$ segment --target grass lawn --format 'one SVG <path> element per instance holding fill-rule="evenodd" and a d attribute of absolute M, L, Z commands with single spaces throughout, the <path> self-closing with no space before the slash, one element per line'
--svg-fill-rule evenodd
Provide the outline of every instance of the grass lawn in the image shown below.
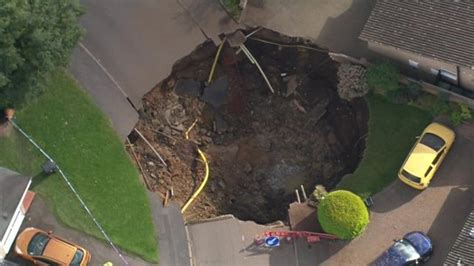
<path fill-rule="evenodd" d="M 364 156 L 355 172 L 347 176 L 339 183 L 338 188 L 349 190 L 363 197 L 369 196 L 379 191 L 389 184 L 397 178 L 397 173 L 409 151 L 416 140 L 416 136 L 420 135 L 425 127 L 431 122 L 432 118 L 428 112 L 411 106 L 390 103 L 386 99 L 379 95 L 369 95 L 367 98 L 370 113 L 368 129 L 368 138 L 365 151 Z"/>
<path fill-rule="evenodd" d="M 111 127 L 109 122 L 90 98 L 64 70 L 58 70 L 50 79 L 47 91 L 34 102 L 17 112 L 16 122 L 40 144 L 57 162 L 115 243 L 125 250 L 139 255 L 145 259 L 154 262 L 158 261 L 157 246 L 151 215 L 150 204 L 144 188 L 139 182 L 138 173 L 118 137 Z M 102 239 L 103 237 L 69 190 L 59 174 L 45 178 L 41 176 L 34 177 L 34 190 L 45 197 L 53 207 L 59 219 L 67 225 Z M 8 138 L 0 138 L 0 165 L 7 167 L 26 174 L 37 175 L 40 171 L 39 167 L 45 160 L 18 133 L 13 132 Z"/>

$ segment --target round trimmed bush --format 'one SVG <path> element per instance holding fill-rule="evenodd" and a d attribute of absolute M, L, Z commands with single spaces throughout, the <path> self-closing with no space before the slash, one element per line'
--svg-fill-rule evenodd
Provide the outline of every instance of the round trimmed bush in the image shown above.
<path fill-rule="evenodd" d="M 360 197 L 351 192 L 343 190 L 337 190 L 339 191 L 330 192 L 320 203 L 318 210 L 318 219 L 324 231 L 337 236 L 342 239 L 352 239 L 360 235 L 365 229 L 369 222 L 369 213 L 364 203 Z"/>

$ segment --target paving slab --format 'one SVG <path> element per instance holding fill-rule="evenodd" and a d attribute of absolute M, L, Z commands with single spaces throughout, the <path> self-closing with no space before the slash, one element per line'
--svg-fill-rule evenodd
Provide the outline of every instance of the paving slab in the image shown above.
<path fill-rule="evenodd" d="M 247 6 L 241 19 L 241 23 L 253 27 L 261 26 L 293 37 L 303 37 L 311 40 L 321 47 L 325 47 L 334 52 L 343 53 L 356 57 L 365 56 L 367 52 L 367 45 L 362 41 L 358 40 L 358 36 L 366 21 L 376 0 L 339 0 L 335 1 L 329 0 L 248 0 Z"/>
<path fill-rule="evenodd" d="M 254 244 L 254 237 L 260 234 L 267 230 L 288 230 L 288 227 L 272 228 L 247 221 L 241 221 L 231 216 L 228 216 L 221 219 L 215 219 L 207 222 L 203 222 L 187 225 L 188 234 L 191 245 L 193 265 L 200 266 L 239 266 L 243 265 L 256 266 L 266 266 L 264 265 L 282 266 L 295 265 L 294 247 L 292 243 L 283 243 L 280 247 L 273 249 L 268 249 L 259 247 Z"/>
<path fill-rule="evenodd" d="M 154 0 L 104 0 L 100 1 L 88 0 L 81 0 L 86 9 L 86 14 L 81 18 L 81 23 L 87 31 L 83 43 L 108 71 L 123 89 L 136 107 L 140 109 L 142 96 L 149 91 L 156 85 L 170 74 L 172 66 L 177 60 L 192 52 L 196 46 L 204 42 L 206 38 L 199 28 L 179 3 L 175 0 L 158 1 Z"/>
<path fill-rule="evenodd" d="M 183 218 L 179 206 L 174 203 L 172 203 L 168 206 L 164 208 L 159 197 L 155 193 L 149 192 L 149 197 L 152 208 L 152 217 L 158 233 L 160 260 L 160 265 L 179 266 L 190 266 L 190 254 L 188 240 Z"/>
<path fill-rule="evenodd" d="M 127 101 L 126 97 L 116 86 L 97 64 L 84 50 L 79 47 L 77 47 L 74 52 L 69 69 L 81 86 L 84 89 L 90 94 L 95 102 L 111 121 L 111 124 L 123 142 L 138 121 L 138 114 L 131 104 Z"/>
<path fill-rule="evenodd" d="M 244 28 L 245 27 L 233 20 L 223 8 L 219 2 L 221 0 L 177 0 L 187 11 L 190 16 L 201 29 L 206 36 L 212 40 L 217 45 L 221 43 L 220 34 L 229 34 L 234 32 L 239 29 Z"/>

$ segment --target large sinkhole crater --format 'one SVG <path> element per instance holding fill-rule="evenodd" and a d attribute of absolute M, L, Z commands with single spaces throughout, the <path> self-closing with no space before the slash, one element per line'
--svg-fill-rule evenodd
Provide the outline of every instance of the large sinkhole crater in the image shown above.
<path fill-rule="evenodd" d="M 192 54 L 176 63 L 170 76 L 146 96 L 137 128 L 144 132 L 167 162 L 168 167 L 164 167 L 149 148 L 139 138 L 134 142 L 151 187 L 164 195 L 172 188 L 175 202 L 183 204 L 201 183 L 204 170 L 196 152 L 197 145 L 204 151 L 208 158 L 211 171 L 210 180 L 204 191 L 185 214 L 186 221 L 199 220 L 223 214 L 232 214 L 242 220 L 252 220 L 264 224 L 279 220 L 287 221 L 288 204 L 295 200 L 294 191 L 303 184 L 308 195 L 318 183 L 330 188 L 334 187 L 344 175 L 353 172 L 360 160 L 365 144 L 363 140 L 367 130 L 368 107 L 362 98 L 349 102 L 339 99 L 336 88 L 338 64 L 332 61 L 326 52 L 289 46 L 279 46 L 249 39 L 245 44 L 260 64 L 275 90 L 273 95 L 258 70 L 243 53 L 236 54 L 236 49 L 225 45 L 217 65 L 213 84 L 205 86 L 216 50 L 214 45 L 207 43 L 200 46 Z M 189 142 L 184 137 L 184 132 L 196 120 L 196 125 L 189 134 Z M 284 38 L 285 43 L 292 39 Z"/>

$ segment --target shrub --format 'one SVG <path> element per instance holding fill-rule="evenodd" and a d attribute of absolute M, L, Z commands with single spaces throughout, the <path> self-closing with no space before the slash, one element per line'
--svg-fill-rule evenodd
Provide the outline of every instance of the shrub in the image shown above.
<path fill-rule="evenodd" d="M 463 122 L 472 118 L 472 114 L 471 111 L 467 105 L 463 104 L 459 104 L 457 109 L 455 110 L 453 110 L 450 116 L 451 122 L 456 126 L 460 125 Z"/>
<path fill-rule="evenodd" d="M 328 233 L 333 234 L 342 239 L 352 239 L 360 235 L 365 229 L 369 222 L 369 213 L 364 203 L 360 197 L 351 192 L 343 190 L 339 190 L 330 193 L 323 199 L 319 205 L 318 212 L 318 219 L 324 231 Z"/>
<path fill-rule="evenodd" d="M 459 104 L 461 115 L 461 116 L 464 120 L 468 120 L 472 118 L 472 113 L 468 105 L 464 104 Z"/>
<path fill-rule="evenodd" d="M 454 126 L 456 126 L 460 125 L 463 121 L 462 116 L 461 118 L 461 113 L 458 111 L 453 111 L 450 116 L 450 119 Z"/>
<path fill-rule="evenodd" d="M 433 116 L 446 115 L 450 113 L 450 107 L 446 97 L 444 95 L 440 95 L 433 104 L 430 109 L 430 111 Z"/>
<path fill-rule="evenodd" d="M 399 81 L 400 75 L 398 69 L 393 65 L 389 63 L 385 62 L 385 63 L 374 64 L 368 68 L 366 76 L 368 85 L 370 89 L 374 90 L 383 94 L 389 91 L 394 91 L 399 89 Z"/>

